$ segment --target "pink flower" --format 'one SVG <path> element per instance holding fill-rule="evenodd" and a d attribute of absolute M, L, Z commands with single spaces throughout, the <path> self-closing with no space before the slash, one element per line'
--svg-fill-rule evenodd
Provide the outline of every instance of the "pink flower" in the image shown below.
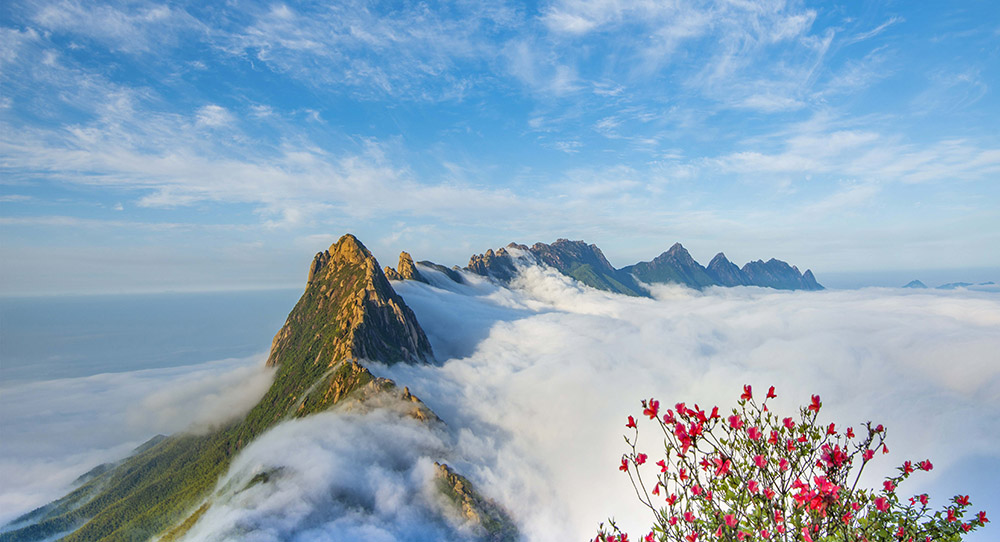
<path fill-rule="evenodd" d="M 957 516 L 956 518 L 954 509 L 949 508 L 948 510 L 947 517 L 947 521 L 949 522 L 953 522 L 957 521 Z"/>
<path fill-rule="evenodd" d="M 725 476 L 730 469 L 731 465 L 731 461 L 728 459 L 717 458 L 713 460 L 716 466 L 715 475 L 716 477 Z"/>
<path fill-rule="evenodd" d="M 732 429 L 738 430 L 743 426 L 743 422 L 741 418 L 737 415 L 733 415 L 728 418 L 728 420 Z"/>
<path fill-rule="evenodd" d="M 635 461 L 637 465 L 641 465 L 645 463 L 648 457 L 646 453 L 640 453 L 636 455 Z"/>
<path fill-rule="evenodd" d="M 848 438 L 853 438 L 855 437 L 855 433 L 854 432 L 853 427 L 848 427 L 848 428 L 845 433 Z"/>
<path fill-rule="evenodd" d="M 636 428 L 637 426 L 635 420 L 630 414 L 628 417 L 628 422 L 626 425 L 627 428 Z"/>
<path fill-rule="evenodd" d="M 761 537 L 765 539 L 769 539 L 771 537 L 770 536 L 769 532 L 765 529 L 761 529 L 760 532 Z"/>
<path fill-rule="evenodd" d="M 683 516 L 683 519 L 687 522 L 691 523 L 695 521 L 695 517 L 693 513 L 689 511 L 686 511 Z"/>
<path fill-rule="evenodd" d="M 875 499 L 875 506 L 879 512 L 884 512 L 888 511 L 889 507 L 889 503 L 887 499 L 883 497 L 879 497 Z"/>
<path fill-rule="evenodd" d="M 911 462 L 909 461 L 905 461 L 902 467 L 902 469 L 905 475 L 908 475 L 914 472 L 914 469 Z"/>
<path fill-rule="evenodd" d="M 773 500 L 776 495 L 775 491 L 772 488 L 768 487 L 764 489 L 764 493 L 765 497 L 769 500 Z"/>
<path fill-rule="evenodd" d="M 783 419 L 783 423 L 785 427 L 786 428 L 790 430 L 794 429 L 795 425 L 791 417 L 787 417 Z"/>
<path fill-rule="evenodd" d="M 786 458 L 782 458 L 779 462 L 779 468 L 781 471 L 785 471 L 789 469 L 789 463 Z"/>
<path fill-rule="evenodd" d="M 758 468 L 762 469 L 766 468 L 767 461 L 761 454 L 757 454 L 753 459 L 755 464 Z"/>
<path fill-rule="evenodd" d="M 755 494 L 759 492 L 758 482 L 754 480 L 749 480 L 747 483 L 747 487 L 750 492 Z"/>
<path fill-rule="evenodd" d="M 622 458 L 621 463 L 619 470 L 623 472 L 627 472 L 628 470 L 628 463 L 626 458 Z"/>
<path fill-rule="evenodd" d="M 649 402 L 647 407 L 644 409 L 643 414 L 648 416 L 651 419 L 655 419 L 658 417 L 659 401 L 651 398 Z"/>
<path fill-rule="evenodd" d="M 835 427 L 835 423 L 830 423 L 827 430 L 827 435 L 835 435 L 836 433 Z"/>
<path fill-rule="evenodd" d="M 820 400 L 820 395 L 811 395 L 811 403 L 807 410 L 818 412 L 820 409 L 822 404 Z"/>
<path fill-rule="evenodd" d="M 754 426 L 747 429 L 747 432 L 750 439 L 755 441 L 760 439 L 762 437 L 762 433 L 758 427 Z"/>
<path fill-rule="evenodd" d="M 977 518 L 980 524 L 984 524 L 990 521 L 987 519 L 985 511 L 981 511 L 977 513 Z"/>
<path fill-rule="evenodd" d="M 969 504 L 969 496 L 967 495 L 963 495 L 965 496 L 960 496 L 956 497 L 955 502 L 960 505 L 963 506 L 968 506 Z"/>
<path fill-rule="evenodd" d="M 896 486 L 895 485 L 891 480 L 888 480 L 884 481 L 884 488 L 886 492 L 893 492 Z"/>
<path fill-rule="evenodd" d="M 775 388 L 774 386 L 770 386 L 769 390 L 766 397 L 768 399 L 772 398 L 776 398 Z"/>
<path fill-rule="evenodd" d="M 734 528 L 737 524 L 736 517 L 732 514 L 728 514 L 724 516 L 724 520 L 727 527 Z"/>
<path fill-rule="evenodd" d="M 933 465 L 930 461 L 929 459 L 923 461 L 919 463 L 919 467 L 923 470 L 925 471 L 929 471 L 933 469 Z"/>
<path fill-rule="evenodd" d="M 655 542 L 655 536 L 653 531 L 650 531 L 644 538 L 644 542 Z"/>
<path fill-rule="evenodd" d="M 751 386 L 748 384 L 743 386 L 743 393 L 741 396 L 741 400 L 745 400 L 744 401 L 753 399 L 752 398 L 752 390 Z"/>
<path fill-rule="evenodd" d="M 863 453 L 863 460 L 868 461 L 872 459 L 874 455 L 874 451 L 870 449 L 866 449 Z"/>

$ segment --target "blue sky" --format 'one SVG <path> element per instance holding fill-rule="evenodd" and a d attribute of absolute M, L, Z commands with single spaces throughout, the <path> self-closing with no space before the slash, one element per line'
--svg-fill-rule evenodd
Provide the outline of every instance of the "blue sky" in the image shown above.
<path fill-rule="evenodd" d="M 1 294 L 219 289 L 302 285 L 310 256 L 347 231 L 357 234 L 384 264 L 393 265 L 399 250 L 450 265 L 466 263 L 470 254 L 513 241 L 529 243 L 565 237 L 597 243 L 617 267 L 652 258 L 679 240 L 704 264 L 720 250 L 737 263 L 775 256 L 821 274 L 840 271 L 1000 267 L 1000 99 L 1000 4 L 991 1 L 830 3 L 769 1 L 690 2 L 678 1 L 425 2 L 254 3 L 14 1 L 0 4 L 0 224 Z"/>

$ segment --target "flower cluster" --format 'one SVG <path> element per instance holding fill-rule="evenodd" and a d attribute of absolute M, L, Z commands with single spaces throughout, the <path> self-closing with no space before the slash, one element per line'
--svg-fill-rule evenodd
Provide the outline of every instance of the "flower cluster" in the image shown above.
<path fill-rule="evenodd" d="M 639 422 L 630 415 L 625 426 L 632 432 L 624 438 L 631 451 L 622 456 L 619 469 L 628 475 L 640 501 L 651 511 L 655 521 L 651 530 L 640 539 L 646 542 L 779 541 L 912 542 L 953 541 L 988 522 L 985 512 L 967 516 L 970 505 L 968 496 L 957 495 L 943 510 L 932 511 L 927 494 L 904 496 L 898 491 L 899 484 L 917 471 L 929 471 L 934 467 L 929 460 L 902 463 L 897 475 L 886 478 L 881 488 L 869 489 L 857 487 L 863 470 L 877 455 L 888 454 L 885 427 L 869 423 L 840 430 L 835 423 L 819 424 L 821 398 L 817 395 L 793 417 L 782 417 L 769 410 L 767 401 L 777 396 L 772 385 L 761 402 L 755 401 L 751 385 L 745 385 L 737 407 L 728 415 L 721 414 L 717 406 L 705 409 L 681 402 L 663 412 L 657 399 L 642 400 L 642 415 L 656 424 L 664 435 L 665 457 L 649 465 L 649 455 L 637 449 Z M 602 523 L 594 542 L 629 542 L 629 537 L 612 521 L 606 529 Z"/>

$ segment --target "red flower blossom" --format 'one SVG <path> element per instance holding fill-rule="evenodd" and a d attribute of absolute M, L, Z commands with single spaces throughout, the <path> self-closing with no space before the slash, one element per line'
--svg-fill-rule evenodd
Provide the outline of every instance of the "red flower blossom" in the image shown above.
<path fill-rule="evenodd" d="M 651 419 L 655 419 L 658 417 L 659 401 L 651 398 L 649 402 L 647 407 L 644 409 L 643 414 L 648 416 Z"/>
<path fill-rule="evenodd" d="M 658 461 L 657 461 L 656 465 L 660 466 L 661 470 L 660 472 L 663 473 L 667 472 L 667 465 L 665 461 L 666 460 L 660 460 Z"/>
<path fill-rule="evenodd" d="M 775 491 L 772 488 L 768 487 L 764 489 L 764 493 L 765 497 L 769 500 L 773 500 L 776 495 Z"/>
<path fill-rule="evenodd" d="M 890 505 L 887 499 L 883 497 L 879 497 L 874 500 L 876 508 L 880 512 L 884 512 L 888 511 Z"/>
<path fill-rule="evenodd" d="M 754 463 L 758 468 L 763 469 L 767 467 L 767 460 L 760 454 L 756 454 L 753 459 Z"/>
<path fill-rule="evenodd" d="M 820 409 L 822 404 L 820 400 L 820 395 L 811 395 L 811 403 L 807 410 L 818 412 Z"/>
<path fill-rule="evenodd" d="M 977 513 L 977 518 L 980 524 L 984 524 L 990 521 L 987 519 L 985 511 L 981 511 Z"/>
<path fill-rule="evenodd" d="M 693 523 L 696 519 L 694 515 L 691 511 L 687 511 L 683 514 L 683 518 L 686 522 L 690 523 Z"/>
<path fill-rule="evenodd" d="M 947 521 L 949 522 L 953 522 L 957 521 L 957 517 L 956 517 L 954 509 L 950 508 L 949 507 L 947 514 Z"/>
<path fill-rule="evenodd" d="M 731 466 L 731 462 L 729 459 L 717 458 L 713 460 L 716 466 L 715 475 L 716 477 L 725 476 L 729 471 Z"/>
<path fill-rule="evenodd" d="M 741 400 L 747 401 L 752 399 L 752 386 L 748 384 L 743 386 L 743 393 L 741 396 Z"/>
<path fill-rule="evenodd" d="M 641 465 L 645 463 L 648 457 L 646 453 L 640 453 L 636 455 L 635 462 L 637 465 Z"/>
<path fill-rule="evenodd" d="M 755 441 L 760 439 L 762 437 L 762 433 L 758 427 L 754 426 L 747 429 L 748 436 L 750 439 Z"/>
<path fill-rule="evenodd" d="M 768 443 L 772 445 L 776 445 L 778 441 L 779 437 L 779 435 L 777 431 L 776 430 L 772 430 L 768 439 Z"/>
<path fill-rule="evenodd" d="M 785 471 L 789 469 L 789 463 L 786 458 L 781 458 L 779 462 L 779 468 L 781 471 Z"/>
<path fill-rule="evenodd" d="M 770 386 L 769 390 L 766 397 L 768 399 L 772 398 L 776 398 L 775 388 L 774 386 Z"/>
<path fill-rule="evenodd" d="M 786 428 L 790 430 L 794 429 L 795 425 L 791 417 L 787 417 L 783 419 L 783 423 Z"/>
<path fill-rule="evenodd" d="M 902 467 L 902 469 L 905 475 L 908 475 L 914 472 L 914 469 L 911 462 L 909 461 L 905 461 Z"/>
<path fill-rule="evenodd" d="M 637 426 L 635 420 L 630 414 L 628 417 L 628 422 L 626 425 L 627 428 L 637 428 Z"/>
<path fill-rule="evenodd" d="M 896 486 L 895 485 L 891 480 L 885 480 L 883 484 L 886 492 L 893 492 Z"/>
<path fill-rule="evenodd" d="M 863 460 L 868 461 L 872 459 L 874 455 L 874 451 L 870 449 L 866 449 L 863 453 Z"/>
<path fill-rule="evenodd" d="M 854 432 L 853 427 L 848 427 L 848 428 L 845 433 L 848 438 L 853 438 L 855 437 L 855 433 Z"/>
<path fill-rule="evenodd" d="M 621 466 L 620 464 L 619 470 L 623 472 L 627 472 L 628 470 L 628 464 L 627 459 L 623 457 L 621 461 Z"/>
<path fill-rule="evenodd" d="M 758 493 L 759 489 L 758 482 L 755 480 L 750 479 L 747 483 L 747 487 L 750 492 L 755 494 Z"/>
<path fill-rule="evenodd" d="M 743 422 L 741 418 L 737 415 L 733 415 L 728 418 L 728 420 L 732 429 L 739 429 L 743 426 Z"/>
<path fill-rule="evenodd" d="M 726 526 L 732 528 L 736 526 L 737 525 L 737 521 L 734 515 L 732 514 L 725 514 L 724 519 Z"/>
<path fill-rule="evenodd" d="M 835 423 L 830 423 L 827 430 L 827 435 L 835 435 L 836 433 L 835 427 Z"/>
<path fill-rule="evenodd" d="M 929 459 L 923 461 L 919 463 L 919 467 L 923 470 L 925 471 L 929 471 L 933 469 L 933 465 L 930 461 Z"/>
<path fill-rule="evenodd" d="M 655 536 L 653 531 L 651 531 L 644 537 L 644 542 L 655 542 Z"/>
<path fill-rule="evenodd" d="M 684 539 L 688 542 L 696 542 L 697 536 L 698 538 L 698 533 L 695 531 L 690 532 Z"/>
<path fill-rule="evenodd" d="M 970 504 L 969 501 L 969 497 L 970 496 L 966 495 L 964 496 L 960 496 L 956 497 L 955 502 L 960 505 L 963 506 L 967 506 Z"/>

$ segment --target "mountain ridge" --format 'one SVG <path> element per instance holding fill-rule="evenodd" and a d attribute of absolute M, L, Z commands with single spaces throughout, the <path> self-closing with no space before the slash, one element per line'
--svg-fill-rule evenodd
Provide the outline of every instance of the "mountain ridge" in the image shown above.
<path fill-rule="evenodd" d="M 584 242 L 560 238 L 551 244 L 537 243 L 531 246 L 512 243 L 494 252 L 492 248 L 481 254 L 473 254 L 465 270 L 507 284 L 516 274 L 515 257 L 511 251 L 520 251 L 536 263 L 542 263 L 593 288 L 635 296 L 650 296 L 649 292 L 639 284 L 675 283 L 698 289 L 714 286 L 756 286 L 790 290 L 823 290 L 810 269 L 801 274 L 797 267 L 776 259 L 750 261 L 740 268 L 728 260 L 722 252 L 718 253 L 707 268 L 698 263 L 680 243 L 676 243 L 651 261 L 643 261 L 617 269 L 610 264 L 598 246 Z"/>

